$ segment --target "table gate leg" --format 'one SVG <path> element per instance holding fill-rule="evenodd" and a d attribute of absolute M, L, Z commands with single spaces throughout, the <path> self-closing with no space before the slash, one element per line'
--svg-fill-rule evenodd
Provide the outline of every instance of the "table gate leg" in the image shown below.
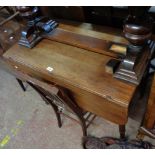
<path fill-rule="evenodd" d="M 23 90 L 24 91 L 26 91 L 26 89 L 23 83 L 20 79 L 16 78 L 17 81 Z"/>
<path fill-rule="evenodd" d="M 119 125 L 119 128 L 120 138 L 123 139 L 125 138 L 125 125 Z"/>

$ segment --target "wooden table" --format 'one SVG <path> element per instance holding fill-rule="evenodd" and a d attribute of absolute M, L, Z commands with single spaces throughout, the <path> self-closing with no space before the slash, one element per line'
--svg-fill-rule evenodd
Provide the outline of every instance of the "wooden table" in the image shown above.
<path fill-rule="evenodd" d="M 109 50 L 107 53 L 106 47 L 101 45 L 106 42 L 117 42 L 126 46 L 129 43 L 122 37 L 115 34 L 119 31 L 113 31 L 107 28 L 99 29 L 103 32 L 92 29 L 89 24 L 85 24 L 87 28 L 83 28 L 82 23 L 77 26 L 70 25 L 64 24 L 60 24 L 57 32 L 53 32 L 53 34 L 40 42 L 34 48 L 30 49 L 20 46 L 16 44 L 6 52 L 3 56 L 7 63 L 11 66 L 13 70 L 17 70 L 32 77 L 45 82 L 49 83 L 53 82 L 61 86 L 67 88 L 71 92 L 72 96 L 81 108 L 82 108 L 106 119 L 114 123 L 119 125 L 121 137 L 124 137 L 125 133 L 125 124 L 127 123 L 129 106 L 136 89 L 136 86 L 128 83 L 123 82 L 114 78 L 111 74 L 106 73 L 105 66 L 111 58 L 118 59 L 119 61 L 120 57 L 119 54 Z M 63 30 L 63 33 L 57 33 Z"/>

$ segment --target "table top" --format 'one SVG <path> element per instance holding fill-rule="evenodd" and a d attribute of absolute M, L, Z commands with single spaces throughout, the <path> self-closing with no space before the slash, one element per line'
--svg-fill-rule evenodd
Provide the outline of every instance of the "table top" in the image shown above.
<path fill-rule="evenodd" d="M 107 62 L 112 58 L 103 54 L 93 52 L 83 49 L 65 44 L 53 41 L 47 39 L 43 39 L 40 43 L 37 44 L 34 48 L 30 49 L 20 46 L 16 44 L 6 52 L 3 56 L 7 60 L 15 62 L 33 70 L 34 72 L 41 73 L 44 79 L 53 80 L 58 83 L 66 83 L 69 85 L 74 86 L 100 96 L 109 100 L 124 107 L 128 107 L 136 88 L 136 86 L 118 80 L 112 77 L 112 75 L 105 72 L 105 66 Z M 51 72 L 47 70 L 52 68 L 53 69 Z"/>
<path fill-rule="evenodd" d="M 58 28 L 54 30 L 48 35 L 44 36 L 47 39 L 53 40 L 58 42 L 74 46 L 80 48 L 92 51 L 98 53 L 102 54 L 115 58 L 120 59 L 124 58 L 125 53 L 126 55 L 126 49 L 125 50 L 125 51 L 121 51 L 117 49 L 111 50 L 111 47 L 116 46 L 119 48 L 127 48 L 125 47 L 128 45 L 128 41 L 123 37 L 122 38 L 122 33 L 117 33 L 121 31 L 119 30 L 106 27 L 102 27 L 90 24 L 85 23 L 70 25 L 61 23 Z"/>
<path fill-rule="evenodd" d="M 122 30 L 110 27 L 105 26 L 101 26 L 88 23 L 71 22 L 67 21 L 63 23 L 63 20 L 62 23 L 60 23 L 58 28 L 61 29 L 66 30 L 64 31 L 72 32 L 78 34 L 89 36 L 100 39 L 103 39 L 120 43 L 128 44 L 128 41 L 123 37 L 123 33 Z"/>

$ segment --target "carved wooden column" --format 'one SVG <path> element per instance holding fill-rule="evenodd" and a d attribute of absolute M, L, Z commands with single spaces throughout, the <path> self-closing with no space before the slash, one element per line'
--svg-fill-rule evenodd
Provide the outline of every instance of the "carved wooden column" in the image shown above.
<path fill-rule="evenodd" d="M 125 22 L 123 29 L 124 35 L 125 37 L 129 42 L 130 43 L 127 48 L 127 53 L 125 59 L 122 61 L 114 75 L 116 78 L 130 82 L 135 84 L 139 84 L 143 76 L 150 59 L 155 47 L 155 45 L 153 41 L 151 41 L 152 31 L 152 19 L 147 16 L 139 16 L 137 17 L 133 15 L 129 15 Z"/>
<path fill-rule="evenodd" d="M 21 37 L 19 41 L 19 45 L 22 45 L 27 47 L 30 48 L 34 47 L 43 37 L 43 35 L 49 34 L 50 32 L 58 26 L 58 23 L 53 20 L 49 19 L 48 17 L 42 16 L 39 15 L 39 8 L 35 6 L 19 6 L 17 7 L 16 7 L 22 17 L 27 20 L 27 25 L 23 31 L 21 33 Z"/>
<path fill-rule="evenodd" d="M 21 37 L 19 41 L 19 45 L 21 45 L 31 48 L 41 40 L 41 38 L 39 34 L 36 30 L 35 25 L 35 18 L 38 14 L 38 7 L 21 6 L 20 6 L 18 6 L 17 9 L 20 13 L 20 16 L 27 20 L 27 25 L 21 33 Z"/>

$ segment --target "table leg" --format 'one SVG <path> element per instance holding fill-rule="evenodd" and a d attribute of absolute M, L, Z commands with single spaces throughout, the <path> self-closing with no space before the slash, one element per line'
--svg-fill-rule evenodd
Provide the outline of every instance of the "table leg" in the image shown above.
<path fill-rule="evenodd" d="M 153 139 L 155 139 L 155 128 L 153 129 L 148 129 L 144 127 L 140 127 L 139 132 L 138 130 L 137 138 L 139 139 L 143 139 L 145 135 Z"/>
<path fill-rule="evenodd" d="M 138 140 L 143 140 L 145 135 L 140 131 L 138 131 L 138 135 L 137 133 L 136 137 Z"/>
<path fill-rule="evenodd" d="M 119 125 L 119 128 L 120 138 L 123 139 L 125 138 L 125 125 Z"/>
<path fill-rule="evenodd" d="M 26 91 L 26 89 L 23 83 L 20 79 L 16 78 L 17 81 L 23 90 L 24 91 Z"/>

